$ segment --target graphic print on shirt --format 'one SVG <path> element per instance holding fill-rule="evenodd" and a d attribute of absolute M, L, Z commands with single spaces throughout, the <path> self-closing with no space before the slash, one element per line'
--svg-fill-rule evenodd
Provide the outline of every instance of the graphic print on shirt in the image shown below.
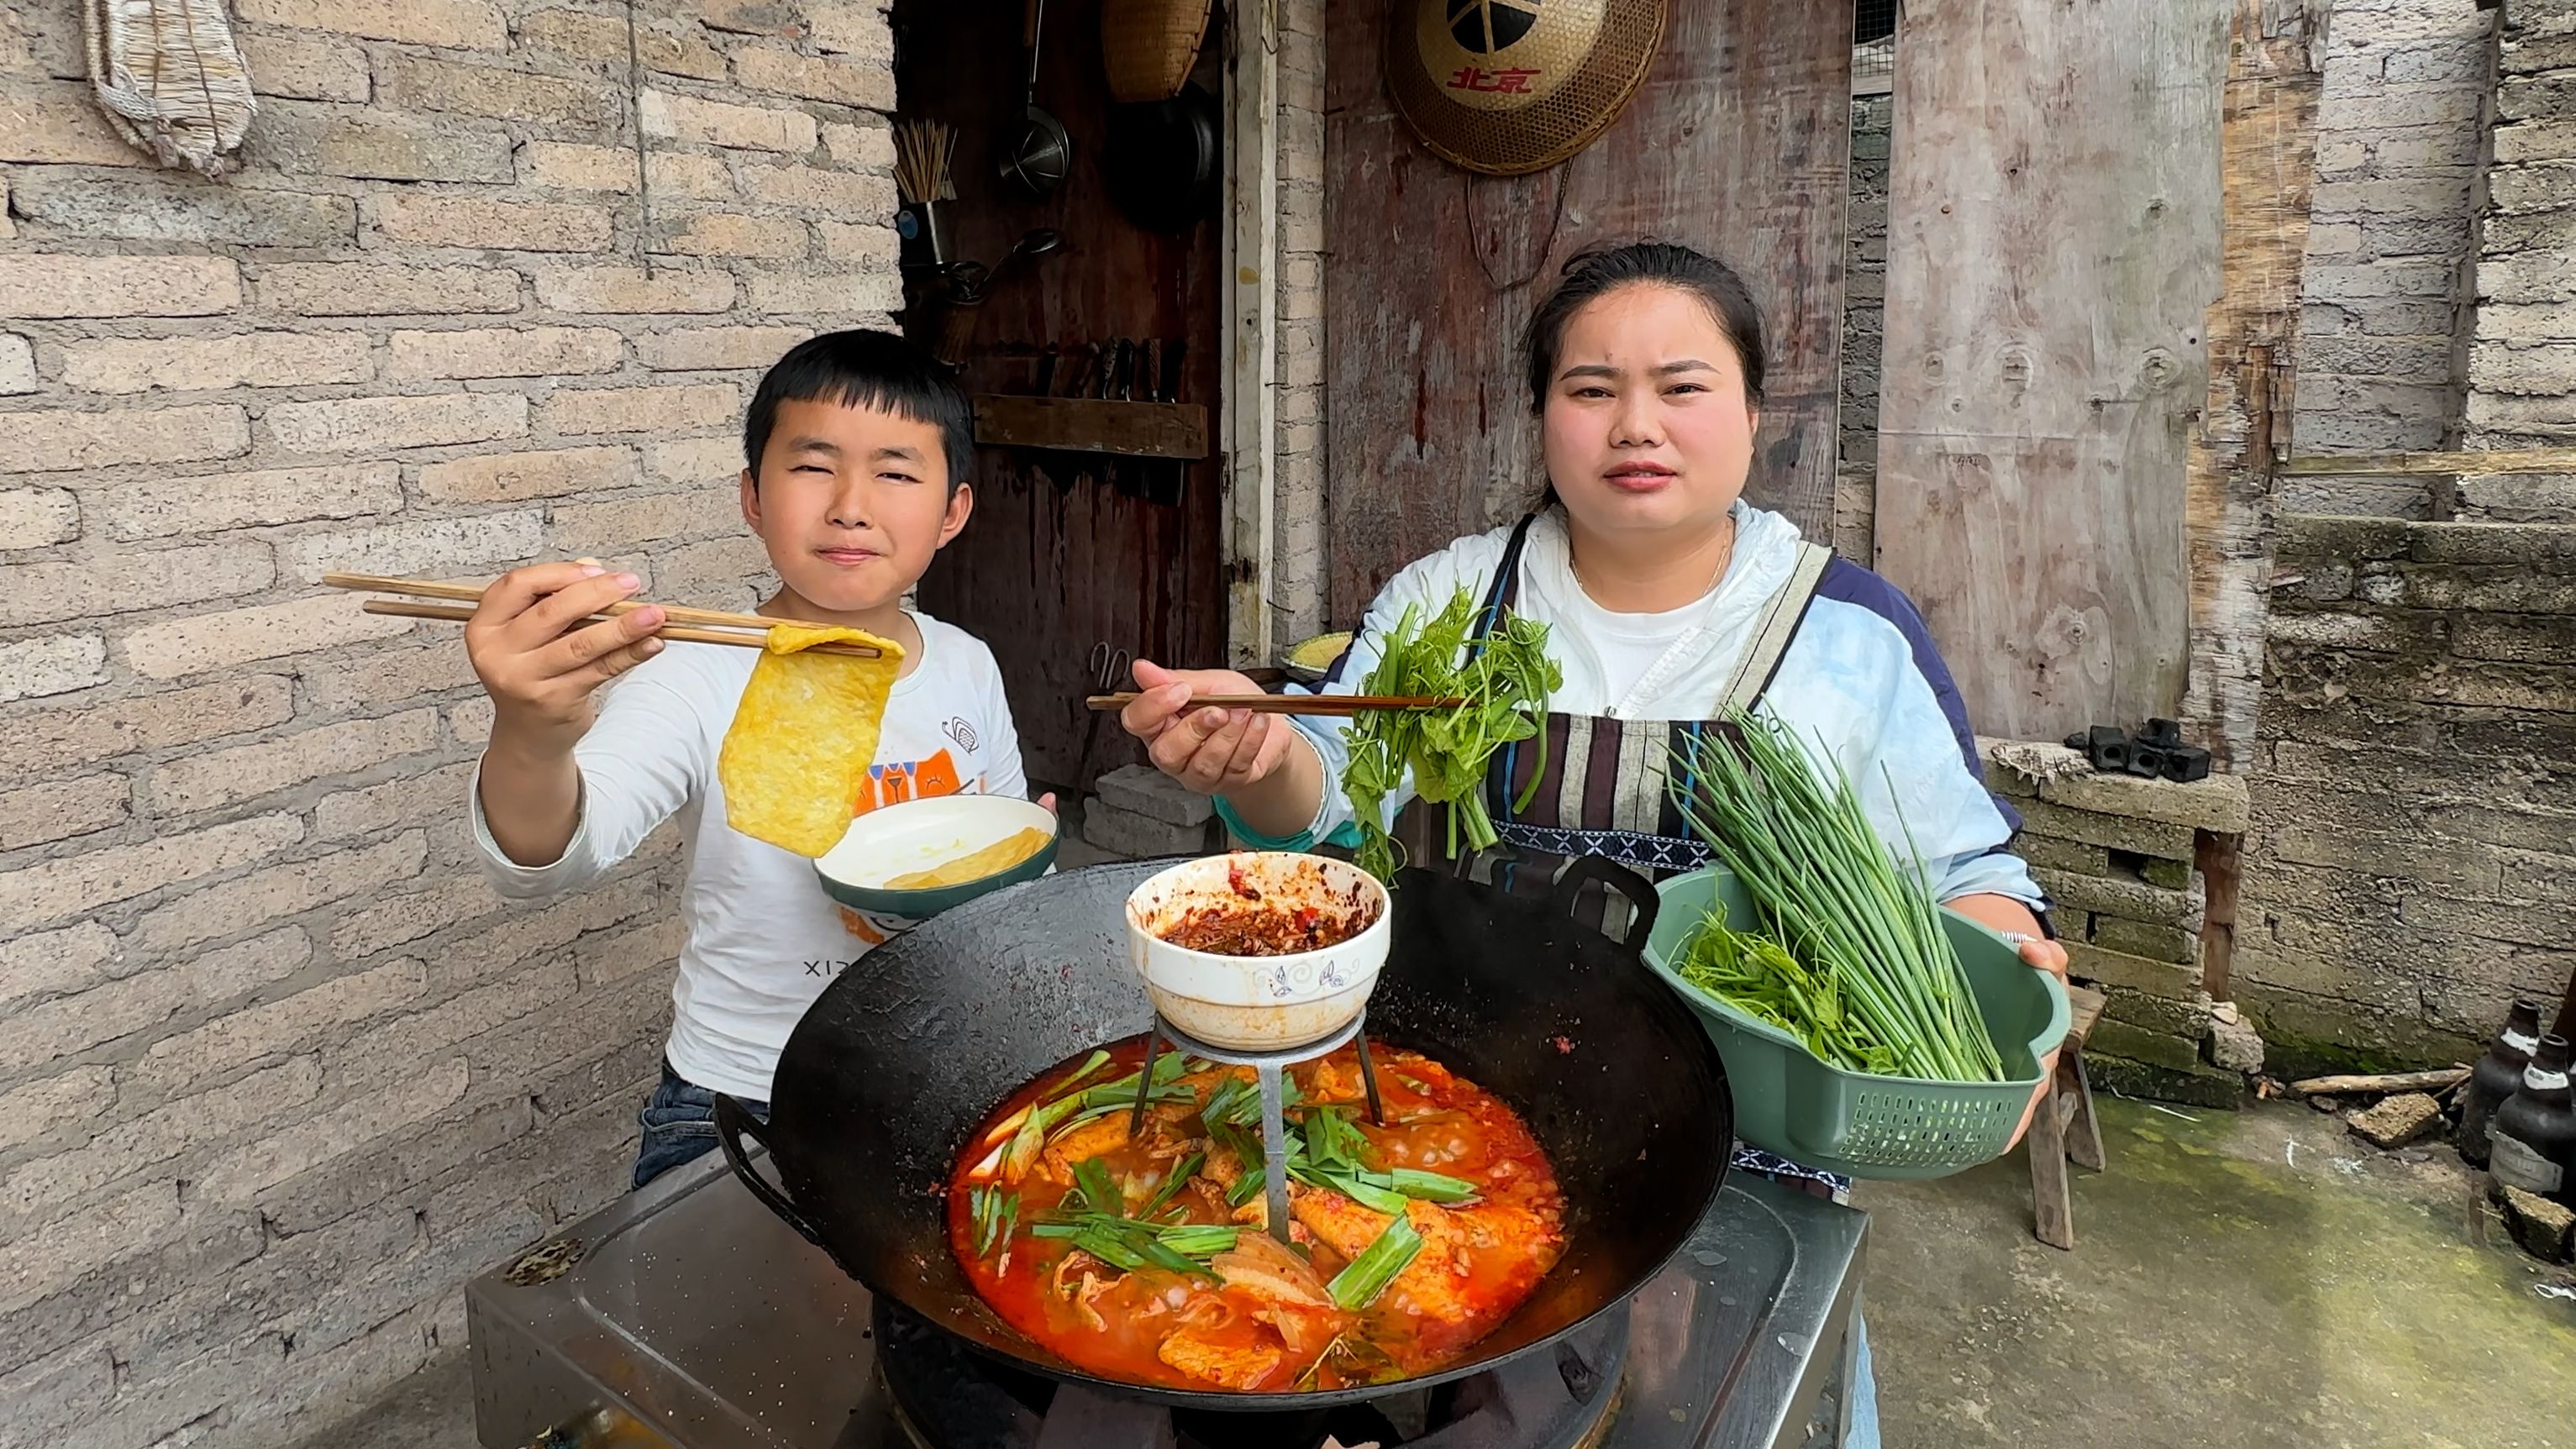
<path fill-rule="evenodd" d="M 962 779 L 950 751 L 943 749 L 926 759 L 883 763 L 871 767 L 866 794 L 854 802 L 853 818 L 905 801 L 938 798 L 960 793 L 984 793 L 984 778 L 979 774 L 971 783 Z M 915 924 L 899 918 L 870 916 L 844 906 L 838 909 L 842 923 L 850 934 L 873 948 Z M 834 970 L 846 963 L 829 963 Z"/>

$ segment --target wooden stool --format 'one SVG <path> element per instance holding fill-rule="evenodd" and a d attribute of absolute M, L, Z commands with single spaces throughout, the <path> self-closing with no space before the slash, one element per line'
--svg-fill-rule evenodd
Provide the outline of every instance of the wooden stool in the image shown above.
<path fill-rule="evenodd" d="M 2050 1245 L 2068 1251 L 2074 1247 L 2068 1159 L 2092 1171 L 2103 1170 L 2104 1156 L 2081 1049 L 2105 1011 L 2106 999 L 2099 991 L 2069 983 L 2070 1025 L 2059 1052 L 2052 1089 L 2035 1111 L 2027 1136 L 2032 1179 L 2036 1237 Z"/>

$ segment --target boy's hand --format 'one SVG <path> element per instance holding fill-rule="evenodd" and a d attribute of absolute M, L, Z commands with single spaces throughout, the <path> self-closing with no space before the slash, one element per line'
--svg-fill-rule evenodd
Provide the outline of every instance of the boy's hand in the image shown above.
<path fill-rule="evenodd" d="M 469 658 L 495 706 L 495 731 L 510 730 L 529 743 L 558 744 L 566 750 L 588 729 L 594 717 L 593 692 L 603 683 L 657 653 L 662 645 L 652 634 L 664 621 L 660 608 L 647 607 L 585 627 L 577 622 L 634 593 L 641 583 L 635 575 L 612 572 L 590 560 L 536 565 L 512 571 L 489 586 L 465 631 Z"/>
<path fill-rule="evenodd" d="M 1262 693 L 1260 687 L 1242 673 L 1221 670 L 1174 671 L 1137 659 L 1132 670 L 1141 695 L 1121 712 L 1121 725 L 1145 744 L 1156 767 L 1202 794 L 1229 794 L 1269 777 L 1288 754 L 1294 733 L 1285 718 L 1239 710 L 1184 709 L 1191 698 L 1204 695 Z"/>

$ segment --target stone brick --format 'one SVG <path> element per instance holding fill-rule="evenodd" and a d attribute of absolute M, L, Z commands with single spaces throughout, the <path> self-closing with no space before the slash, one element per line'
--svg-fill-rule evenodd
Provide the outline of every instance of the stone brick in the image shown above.
<path fill-rule="evenodd" d="M 891 226 L 877 222 L 845 223 L 827 221 L 817 223 L 822 255 L 835 261 L 868 261 L 893 266 L 899 258 L 900 241 Z"/>
<path fill-rule="evenodd" d="M 2191 1070 L 2201 1067 L 2196 1040 L 2188 1041 L 2116 1020 L 2107 1018 L 2098 1024 L 2086 1047 L 2088 1064 L 2098 1057 L 2113 1057 L 2152 1064 L 2175 1070 Z"/>
<path fill-rule="evenodd" d="M 39 1140 L 57 1129 L 90 1121 L 114 1107 L 116 1096 L 110 1069 L 103 1066 L 75 1068 L 58 1076 L 39 1081 L 0 1096 L 0 1152 Z"/>
<path fill-rule="evenodd" d="M 2407 216 L 2465 215 L 2469 209 L 2471 181 L 2465 174 L 2457 178 L 2432 177 L 2322 182 L 2315 185 L 2313 204 L 2320 213 L 2338 216 L 2388 214 Z"/>
<path fill-rule="evenodd" d="M 2576 391 L 2576 344 L 2542 344 L 2515 346 L 2482 339 L 2473 346 L 2468 381 L 2472 388 L 2501 393 L 2550 396 Z"/>
<path fill-rule="evenodd" d="M 718 313 L 732 308 L 736 291 L 733 276 L 721 271 L 665 266 L 648 269 L 620 266 L 595 267 L 543 267 L 537 272 L 536 287 L 541 304 L 552 311 L 581 314 Z"/>
<path fill-rule="evenodd" d="M 763 543 L 754 536 L 714 540 L 655 553 L 654 568 L 659 586 L 675 592 L 687 587 L 733 585 L 748 581 L 766 581 L 770 576 L 770 565 Z"/>
<path fill-rule="evenodd" d="M 2017 804 L 2028 829 L 2045 836 L 2178 861 L 2190 861 L 2194 851 L 2194 830 L 2187 826 L 2109 815 L 2057 805 L 2043 800 Z"/>
<path fill-rule="evenodd" d="M 261 676 L 157 695 L 146 695 L 83 708 L 69 708 L 16 716 L 0 734 L 0 770 L 23 776 L 44 774 L 135 750 L 187 744 L 284 722 L 290 713 L 291 687 L 285 678 Z"/>
<path fill-rule="evenodd" d="M 177 391 L 363 382 L 372 375 L 369 338 L 356 332 L 310 333 L 264 331 L 230 335 L 74 341 L 63 345 L 63 382 L 75 388 L 106 394 L 128 394 L 160 389 Z"/>
<path fill-rule="evenodd" d="M 715 489 L 695 488 L 671 493 L 632 494 L 613 501 L 553 506 L 548 537 L 552 552 L 571 557 L 609 557 L 631 547 L 736 530 L 744 525 L 737 496 Z"/>
<path fill-rule="evenodd" d="M 2138 1060 L 2129 1056 L 2107 1053 L 2098 1056 L 2088 1053 L 2087 1064 L 2095 1090 L 2150 1101 L 2174 1102 L 2218 1110 L 2236 1111 L 2242 1107 L 2246 1089 L 2242 1076 L 2194 1060 L 2182 1066 Z M 2108 1022 L 2116 1037 L 2135 1029 Z M 2172 1041 L 2140 1032 L 2144 1042 Z"/>
<path fill-rule="evenodd" d="M 0 549 L 18 549 L 42 547 L 75 539 L 80 533 L 79 512 L 75 496 L 67 490 L 55 488 L 26 488 L 22 489 L 0 489 Z"/>
<path fill-rule="evenodd" d="M 426 835 L 411 832 L 375 846 L 343 850 L 293 864 L 268 867 L 235 880 L 202 889 L 147 911 L 140 921 L 139 943 L 153 952 L 176 951 L 234 934 L 247 923 L 275 920 L 417 875 L 426 857 Z"/>
<path fill-rule="evenodd" d="M 301 928 L 290 926 L 216 950 L 201 952 L 165 969 L 183 978 L 186 996 L 198 1006 L 216 1006 L 295 975 L 312 961 L 313 943 Z"/>
<path fill-rule="evenodd" d="M 277 404 L 268 409 L 264 420 L 269 433 L 282 447 L 301 453 L 378 452 L 417 447 L 469 444 L 525 436 L 528 426 L 527 398 L 517 394 L 461 392 L 422 396 L 349 398 L 318 402 Z"/>
<path fill-rule="evenodd" d="M 2040 788 L 2041 799 L 2071 809 L 2212 831 L 2223 834 L 2242 832 L 2247 820 L 2247 788 L 2242 776 L 2213 775 L 2201 781 L 2185 784 L 2089 772 L 2046 781 Z"/>
<path fill-rule="evenodd" d="M 636 459 L 629 449 L 617 447 L 591 447 L 479 456 L 423 466 L 418 480 L 427 497 L 456 502 L 493 502 L 586 495 L 592 492 L 629 486 L 637 481 Z"/>
<path fill-rule="evenodd" d="M 169 1036 L 153 1044 L 128 1071 L 128 1080 L 144 1090 L 169 1095 L 183 1094 L 265 1058 L 282 1055 L 315 1038 L 379 1016 L 395 1014 L 422 996 L 427 986 L 425 966 L 417 960 L 403 960 L 370 971 L 346 975 L 271 1002 L 244 1007 L 194 1029 Z"/>
<path fill-rule="evenodd" d="M 2092 942 L 2102 949 L 2153 960 L 2190 964 L 2199 960 L 2199 939 L 2196 933 L 2176 926 L 2129 920 L 2113 916 L 2096 914 L 2093 918 Z"/>
<path fill-rule="evenodd" d="M 515 312 L 521 306 L 519 274 L 508 269 L 457 266 L 425 267 L 375 263 L 298 263 L 267 266 L 258 277 L 259 296 L 265 305 L 283 311 L 316 316 L 385 316 Z"/>
<path fill-rule="evenodd" d="M 208 1199 L 218 1203 L 243 1204 L 305 1172 L 346 1156 L 392 1133 L 434 1117 L 463 1098 L 468 1082 L 467 1062 L 459 1057 L 366 1090 L 346 1104 L 283 1130 L 228 1157 L 205 1176 L 200 1185 Z"/>
<path fill-rule="evenodd" d="M 259 860 L 303 839 L 303 824 L 295 816 L 273 814 L 47 860 L 0 875 L 0 928 L 12 931 L 49 923 Z"/>
<path fill-rule="evenodd" d="M 703 212 L 664 221 L 666 236 L 657 250 L 685 256 L 748 257 L 795 260 L 808 254 L 810 240 L 806 223 L 798 218 L 753 216 L 724 212 Z"/>
<path fill-rule="evenodd" d="M 761 270 L 748 279 L 752 308 L 763 314 L 876 314 L 890 312 L 903 306 L 899 274 L 891 271 L 845 272 L 803 275 Z"/>
<path fill-rule="evenodd" d="M 2352 1114 L 2347 1120 L 2348 1130 L 2384 1150 L 2394 1150 L 2430 1135 L 2438 1129 L 2442 1121 L 2441 1106 L 2430 1094 L 2409 1091 L 2389 1096 L 2370 1108 Z"/>
<path fill-rule="evenodd" d="M 263 105 L 259 121 L 245 141 L 244 156 L 253 163 L 287 173 L 401 181 L 508 183 L 514 178 L 511 141 L 507 128 L 443 118 L 334 106 Z"/>
<path fill-rule="evenodd" d="M 742 441 L 737 434 L 654 442 L 646 446 L 647 473 L 659 482 L 679 484 L 733 484 L 743 469 Z"/>
<path fill-rule="evenodd" d="M 125 142 L 107 123 L 88 87 L 69 83 L 0 82 L 0 162 L 142 167 L 152 164 L 148 156 Z"/>
<path fill-rule="evenodd" d="M 96 469 L 127 464 L 160 464 L 232 457 L 249 451 L 248 425 L 243 409 L 232 405 L 104 411 L 43 410 L 0 413 L 0 452 L 18 472 L 42 472 Z"/>
<path fill-rule="evenodd" d="M 447 112 L 594 132 L 612 131 L 624 104 L 622 94 L 588 83 L 540 75 L 503 66 L 458 63 L 413 55 L 392 55 L 379 61 L 380 104 L 424 111 Z"/>
<path fill-rule="evenodd" d="M 2069 974 L 2076 979 L 2100 983 L 2180 1001 L 2194 1000 L 2203 985 L 2200 967 L 2138 957 L 2076 941 L 2062 942 L 2069 955 Z"/>
<path fill-rule="evenodd" d="M 316 1059 L 302 1056 L 257 1073 L 230 1087 L 177 1101 L 100 1134 L 82 1148 L 26 1164 L 0 1183 L 0 1211 L 19 1215 L 40 1214 L 71 1199 L 172 1160 L 198 1146 L 218 1142 L 316 1098 L 322 1075 Z"/>
<path fill-rule="evenodd" d="M 2266 622 L 2266 637 L 2276 644 L 2301 644 L 2315 647 L 2376 652 L 2395 652 L 2408 641 L 2394 619 L 2384 615 L 2350 614 L 2332 611 L 2284 611 L 2275 612 Z"/>
<path fill-rule="evenodd" d="M 419 774 L 408 774 L 376 785 L 354 790 L 335 791 L 317 804 L 314 831 L 316 838 L 332 839 L 371 834 L 390 828 L 423 824 L 463 815 L 475 767 L 470 761 Z M 442 655 L 462 652 L 442 649 Z"/>
<path fill-rule="evenodd" d="M 129 815 L 130 786 L 123 776 L 110 774 L 32 785 L 0 791 L 0 851 L 85 835 L 122 823 Z"/>
<path fill-rule="evenodd" d="M 665 899 L 651 875 L 629 876 L 535 908 L 522 905 L 482 934 L 457 941 L 439 955 L 440 965 L 456 983 L 472 984 L 501 977 L 537 956 L 560 949 L 588 936 L 627 924 L 654 910 Z"/>
<path fill-rule="evenodd" d="M 494 706 L 487 697 L 463 700 L 449 708 L 450 731 L 460 743 L 480 747 L 488 741 L 494 715 Z"/>
<path fill-rule="evenodd" d="M 833 164 L 847 169 L 874 172 L 891 172 L 897 160 L 892 126 L 880 124 L 825 123 L 822 128 L 824 142 Z"/>
<path fill-rule="evenodd" d="M 894 55 L 893 38 L 886 8 L 870 3 L 825 3 L 805 5 L 804 14 L 809 38 L 817 49 L 884 63 L 890 70 Z"/>
<path fill-rule="evenodd" d="M 395 576 L 448 578 L 489 571 L 535 556 L 541 547 L 542 515 L 532 509 L 467 517 L 420 519 L 383 525 L 355 534 L 307 534 L 281 545 L 280 562 L 294 577 L 310 582 L 333 570 Z M 343 608 L 353 604 L 342 596 Z"/>
<path fill-rule="evenodd" d="M 409 632 L 412 620 L 363 613 L 346 594 L 335 594 L 178 619 L 146 626 L 126 635 L 119 648 L 130 667 L 148 679 L 166 680 L 208 670 L 317 650 Z M 0 738 L 0 752 L 9 746 Z"/>
<path fill-rule="evenodd" d="M 321 777 L 351 773 L 400 756 L 432 748 L 440 739 L 436 710 L 422 709 L 391 716 L 325 725 L 268 741 L 191 756 L 156 767 L 149 795 L 156 811 L 181 814 L 232 804 Z"/>
<path fill-rule="evenodd" d="M 1097 803 L 1181 829 L 1197 829 L 1215 815 L 1210 800 L 1149 766 L 1128 765 L 1102 775 L 1093 783 Z"/>
<path fill-rule="evenodd" d="M 796 344 L 814 335 L 813 328 L 792 326 L 721 326 L 678 329 L 636 336 L 637 355 L 650 368 L 669 370 L 730 370 L 767 369 Z"/>
<path fill-rule="evenodd" d="M 523 183 L 535 186 L 570 190 L 634 192 L 639 174 L 637 156 L 631 147 L 548 141 L 529 141 L 519 152 L 518 162 Z"/>
<path fill-rule="evenodd" d="M 275 577 L 265 547 L 254 543 L 221 543 L 141 553 L 128 551 L 88 562 L 17 563 L 9 566 L 9 590 L 0 596 L 0 626 L 76 618 L 85 619 L 150 608 L 201 602 L 260 591 Z"/>
<path fill-rule="evenodd" d="M 82 1343 L 0 1378 L 0 1400 L 12 1405 L 12 1427 L 33 1443 L 53 1443 L 76 1427 L 106 1415 L 116 1396 L 116 1363 L 104 1343 Z M 0 13 L 0 26 L 10 18 Z"/>
<path fill-rule="evenodd" d="M 803 209 L 843 216 L 892 215 L 901 204 L 892 175 L 855 173 L 797 164 L 743 167 L 739 176 L 743 194 L 765 206 Z"/>
<path fill-rule="evenodd" d="M 0 702 L 64 694 L 105 682 L 105 644 L 99 635 L 60 635 L 0 643 Z"/>
<path fill-rule="evenodd" d="M 173 1182 L 154 1183 L 103 1204 L 92 1213 L 46 1236 L 42 1244 L 27 1237 L 0 1249 L 0 1312 L 11 1312 L 37 1302 L 104 1263 L 126 1255 L 137 1245 L 156 1243 L 180 1224 L 182 1210 L 179 1193 Z"/>
<path fill-rule="evenodd" d="M 738 105 L 647 88 L 641 95 L 640 114 L 647 137 L 730 147 L 802 154 L 813 150 L 820 136 L 814 118 L 798 110 Z M 737 80 L 754 89 L 766 89 L 740 73 L 744 61 L 757 52 L 747 51 L 736 60 Z"/>
<path fill-rule="evenodd" d="M 2493 129 L 2494 162 L 2500 167 L 2509 167 L 2531 162 L 2561 159 L 2576 154 L 2576 121 L 2528 121 L 2498 128 Z"/>
<path fill-rule="evenodd" d="M 334 926 L 331 939 L 333 952 L 344 961 L 360 960 L 501 910 L 504 903 L 480 875 L 443 882 L 423 891 L 382 898 L 351 911 Z M 451 795 L 439 815 L 449 818 L 461 817 L 463 792 L 460 788 Z"/>
<path fill-rule="evenodd" d="M 507 28 L 500 9 L 484 0 L 240 0 L 236 7 L 239 18 L 250 22 L 345 33 L 370 39 L 396 41 L 453 49 L 504 49 L 508 43 Z"/>
<path fill-rule="evenodd" d="M 851 61 L 832 56 L 809 56 L 781 48 L 761 47 L 739 50 L 734 57 L 735 84 L 751 90 L 784 94 L 891 113 L 896 104 L 895 78 L 892 66 Z M 809 135 L 805 145 L 791 149 L 808 150 L 813 143 Z"/>
<path fill-rule="evenodd" d="M 425 1128 L 362 1147 L 354 1154 L 274 1185 L 261 1195 L 261 1212 L 280 1233 L 299 1236 L 385 1203 L 405 1203 L 415 1208 L 427 1198 L 419 1187 L 500 1150 L 529 1131 L 533 1118 L 528 1096 L 515 1094 L 450 1114 Z"/>
<path fill-rule="evenodd" d="M 560 434 L 594 434 L 628 432 L 663 432 L 691 428 L 716 427 L 739 421 L 740 391 L 730 384 L 702 384 L 690 386 L 560 389 L 547 398 L 540 411 L 541 425 Z"/>
<path fill-rule="evenodd" d="M 615 74 L 622 75 L 630 54 L 629 27 L 624 17 L 549 9 L 521 17 L 517 26 L 521 48 L 575 59 L 607 63 Z M 725 57 L 700 35 L 676 31 L 645 23 L 633 29 L 633 54 L 649 70 L 720 82 L 726 78 Z"/>
<path fill-rule="evenodd" d="M 721 157 L 658 150 L 647 153 L 645 175 L 655 197 L 709 200 L 732 200 L 736 195 L 733 174 Z"/>
<path fill-rule="evenodd" d="M 364 51 L 357 46 L 316 36 L 238 29 L 235 38 L 260 99 L 262 127 L 272 124 L 277 111 L 268 104 L 275 97 L 309 100 L 364 103 L 371 98 L 371 80 Z"/>
<path fill-rule="evenodd" d="M 32 344 L 27 338 L 11 334 L 0 334 L 0 394 L 21 394 L 39 391 L 42 385 L 35 368 Z M 0 191 L 0 206 L 5 206 L 5 191 Z M 0 238 L 8 234 L 0 232 Z"/>
<path fill-rule="evenodd" d="M 610 244 L 614 228 L 608 211 L 568 203 L 499 200 L 470 195 L 441 193 L 420 195 L 388 194 L 372 202 L 377 229 L 388 239 L 422 245 L 543 252 L 582 252 L 603 250 Z"/>
<path fill-rule="evenodd" d="M 113 490 L 105 496 L 104 509 L 112 537 L 127 540 L 391 512 L 401 507 L 399 469 L 390 462 L 194 476 L 177 480 L 137 483 Z"/>
<path fill-rule="evenodd" d="M 2106 874 L 2054 869 L 2033 865 L 2033 876 L 2058 909 L 2085 912 L 2101 912 L 2131 920 L 2198 930 L 2204 918 L 2204 896 L 2196 881 L 2192 889 L 2170 890 L 2141 881 L 2114 878 Z"/>
<path fill-rule="evenodd" d="M 2483 301 L 2511 303 L 2558 303 L 2576 300 L 2576 260 L 2552 253 L 2536 252 L 2485 260 L 2478 267 L 2478 283 Z"/>
<path fill-rule="evenodd" d="M 805 32 L 801 8 L 773 0 L 700 0 L 692 7 L 707 28 L 719 31 L 762 36 L 799 37 Z"/>
<path fill-rule="evenodd" d="M 1135 858 L 1204 853 L 1209 849 L 1210 830 L 1205 827 L 1184 827 L 1118 808 L 1095 799 L 1087 803 L 1083 816 L 1083 837 L 1089 844 L 1117 854 Z"/>
<path fill-rule="evenodd" d="M 348 197 L 279 190 L 256 190 L 205 180 L 127 179 L 34 171 L 16 177 L 9 205 L 20 219 L 39 222 L 61 235 L 132 240 L 293 247 L 347 247 L 356 236 L 356 204 Z"/>
<path fill-rule="evenodd" d="M 29 1000 L 86 991 L 110 979 L 112 969 L 119 964 L 119 942 L 106 927 L 92 921 L 55 931 L 22 935 L 0 942 L 0 1005 L 15 1005 Z"/>
<path fill-rule="evenodd" d="M 377 1070 L 394 1068 L 457 1046 L 574 994 L 577 986 L 573 967 L 567 962 L 535 966 L 462 993 L 426 1010 L 397 1017 L 356 1037 L 333 1054 L 337 1061 L 371 1064 Z"/>
<path fill-rule="evenodd" d="M 624 339 L 616 330 L 601 328 L 540 327 L 521 329 L 474 329 L 394 332 L 390 338 L 391 376 L 404 379 L 527 377 L 614 371 L 624 363 Z"/>

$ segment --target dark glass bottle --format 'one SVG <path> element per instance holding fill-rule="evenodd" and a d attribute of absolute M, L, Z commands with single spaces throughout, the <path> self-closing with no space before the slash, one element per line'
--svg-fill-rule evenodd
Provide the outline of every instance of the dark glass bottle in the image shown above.
<path fill-rule="evenodd" d="M 2539 1038 L 2539 1004 L 2528 1000 L 2514 1001 L 2502 1032 L 2473 1067 L 2471 1077 L 2464 1086 L 2455 1143 L 2463 1159 L 2474 1167 L 2485 1168 L 2489 1161 L 2488 1129 L 2495 1109 L 2516 1091 Z"/>
<path fill-rule="evenodd" d="M 2495 1111 L 2490 1135 L 2491 1173 L 2499 1183 L 2563 1201 L 2568 1197 L 2570 1164 L 2576 1160 L 2576 1107 L 2572 1107 L 2569 1072 L 2571 1055 L 2569 1039 L 2553 1034 L 2542 1038 L 2524 1072 L 2521 1087 Z"/>

